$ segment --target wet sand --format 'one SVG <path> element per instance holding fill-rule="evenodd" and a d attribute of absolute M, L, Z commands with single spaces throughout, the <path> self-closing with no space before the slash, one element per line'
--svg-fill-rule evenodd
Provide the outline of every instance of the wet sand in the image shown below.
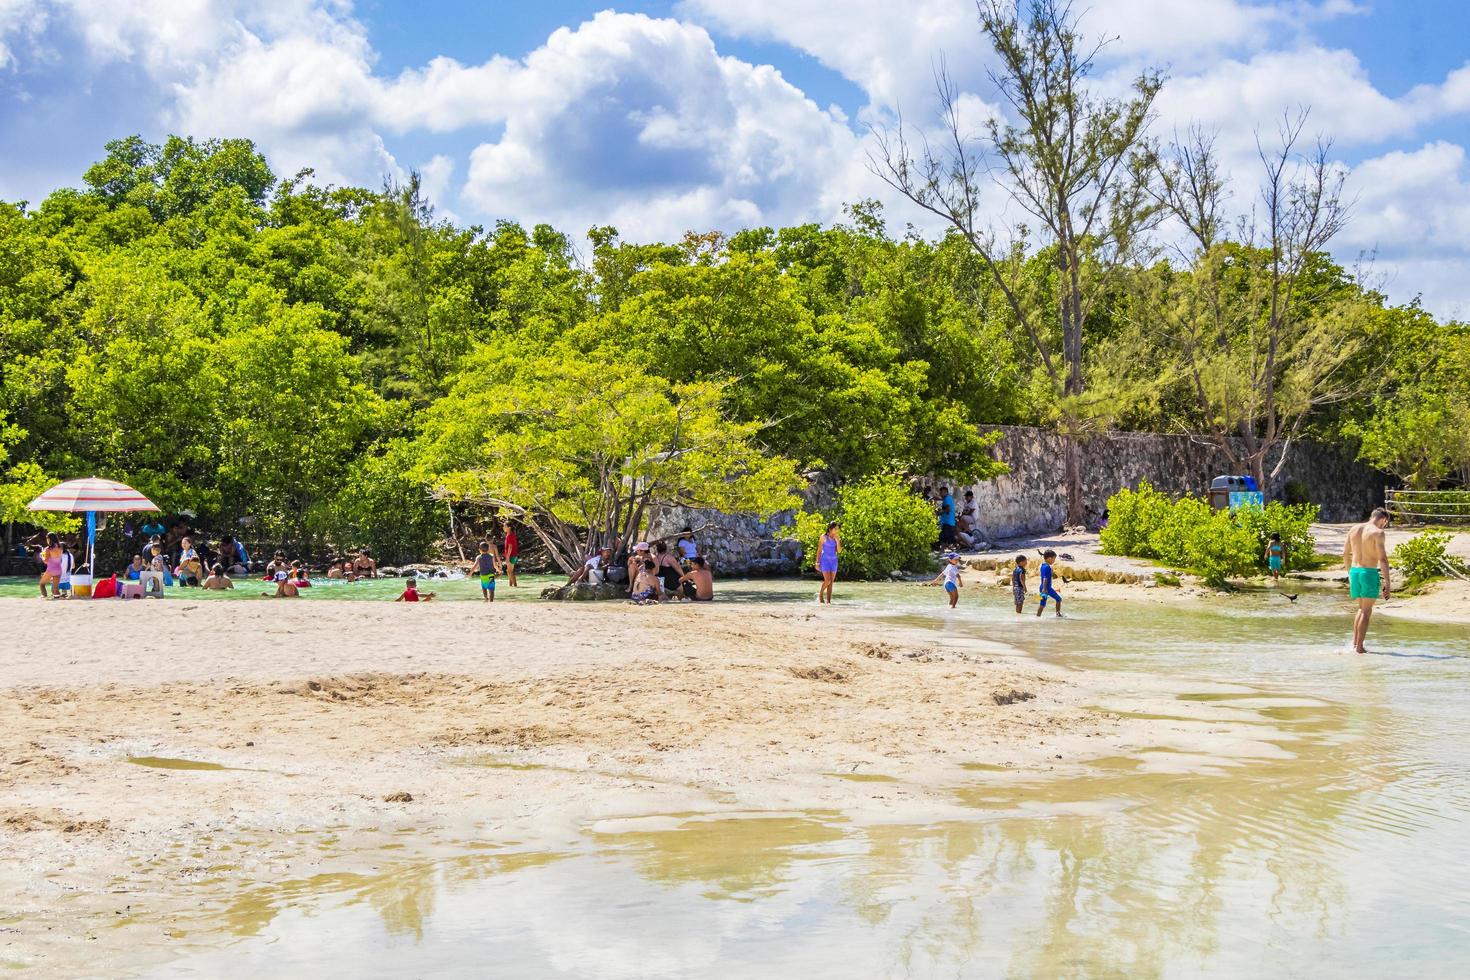
<path fill-rule="evenodd" d="M 61 603 L 1 599 L 10 638 L 0 654 L 0 884 L 11 900 L 0 924 L 0 960 L 69 969 L 79 963 L 128 964 L 189 930 L 192 883 L 297 878 L 341 865 L 349 841 L 403 833 L 411 846 L 432 847 L 434 839 L 566 839 L 590 821 L 655 812 L 842 808 L 878 819 L 929 820 L 956 813 L 953 785 L 983 767 L 1030 773 L 1059 771 L 1173 739 L 1182 752 L 1254 754 L 1267 733 L 1209 725 L 1186 730 L 1149 716 L 1179 712 L 1169 682 L 1040 665 L 1005 645 L 882 628 L 849 609 L 751 603 L 639 608 L 626 605 L 278 603 Z"/>

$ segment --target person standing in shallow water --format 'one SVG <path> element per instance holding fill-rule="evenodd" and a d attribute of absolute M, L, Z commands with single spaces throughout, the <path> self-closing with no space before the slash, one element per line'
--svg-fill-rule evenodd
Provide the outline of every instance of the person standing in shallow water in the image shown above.
<path fill-rule="evenodd" d="M 822 577 L 822 584 L 819 590 L 819 602 L 831 604 L 833 586 L 838 569 L 839 557 L 841 551 L 840 532 L 840 523 L 835 521 L 830 523 L 818 542 L 816 568 Z"/>
<path fill-rule="evenodd" d="M 1381 507 L 1374 510 L 1368 520 L 1350 528 L 1343 552 L 1344 562 L 1349 574 L 1350 595 L 1357 607 L 1354 620 L 1352 642 L 1353 648 L 1357 654 L 1367 653 L 1364 644 L 1374 605 L 1378 597 L 1388 600 L 1391 594 L 1385 530 L 1391 519 L 1387 511 Z"/>
<path fill-rule="evenodd" d="M 509 520 L 502 521 L 503 535 L 502 557 L 509 587 L 518 587 L 519 544 L 517 535 Z"/>

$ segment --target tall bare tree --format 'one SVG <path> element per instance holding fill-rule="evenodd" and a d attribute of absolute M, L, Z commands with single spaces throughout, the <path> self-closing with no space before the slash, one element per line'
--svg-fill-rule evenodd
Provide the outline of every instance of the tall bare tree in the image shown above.
<path fill-rule="evenodd" d="M 1017 325 L 1034 348 L 1055 397 L 1065 448 L 1064 466 L 1068 524 L 1084 522 L 1079 441 L 1107 422 L 1107 405 L 1087 397 L 1084 334 L 1089 315 L 1139 249 L 1142 236 L 1160 210 L 1150 186 L 1156 173 L 1154 149 L 1146 135 L 1163 75 L 1152 68 L 1136 77 L 1129 99 L 1099 97 L 1089 84 L 1096 57 L 1106 41 L 1089 41 L 1080 34 L 1070 1 L 1032 0 L 1023 4 L 978 0 L 979 26 L 999 57 L 999 67 L 990 74 L 1010 117 L 989 119 L 982 137 L 966 131 L 959 88 L 943 66 L 935 73 L 944 137 L 935 144 L 920 135 L 917 148 L 903 125 L 875 131 L 876 151 L 869 155 L 872 170 L 911 202 L 949 223 L 971 244 L 996 282 Z M 995 181 L 1038 226 L 1013 228 L 1003 238 L 992 226 L 985 193 Z M 1027 254 L 1038 248 L 1048 248 L 1055 262 L 1056 289 L 1049 303 L 1024 281 Z"/>
<path fill-rule="evenodd" d="M 1186 230 L 1188 243 L 1182 250 L 1188 274 L 1161 273 L 1148 280 L 1151 296 L 1145 307 L 1160 320 L 1166 346 L 1172 348 L 1195 401 L 1203 431 L 1239 468 L 1252 474 L 1263 490 L 1281 473 L 1291 447 L 1314 409 L 1366 393 L 1362 375 L 1344 370 L 1363 346 L 1362 320 L 1370 308 L 1359 289 L 1349 288 L 1323 253 L 1344 226 L 1349 211 L 1343 199 L 1344 173 L 1330 162 L 1329 144 L 1320 140 L 1305 154 L 1299 150 L 1307 117 L 1305 110 L 1283 118 L 1275 145 L 1257 147 L 1263 171 L 1258 208 L 1234 219 L 1225 213 L 1230 183 L 1221 170 L 1211 136 L 1195 128 L 1171 145 L 1159 200 Z"/>

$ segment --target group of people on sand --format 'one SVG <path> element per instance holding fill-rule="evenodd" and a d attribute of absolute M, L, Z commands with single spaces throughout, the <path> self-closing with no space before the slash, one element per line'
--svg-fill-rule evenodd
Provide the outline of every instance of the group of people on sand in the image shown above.
<path fill-rule="evenodd" d="M 712 602 L 714 595 L 713 573 L 707 558 L 701 554 L 692 528 L 686 527 L 675 538 L 672 548 L 666 539 L 636 542 L 625 555 L 615 555 L 612 548 L 604 546 L 591 556 L 569 577 L 569 584 L 584 582 L 594 585 L 622 584 L 631 602 L 641 605 L 670 601 Z"/>

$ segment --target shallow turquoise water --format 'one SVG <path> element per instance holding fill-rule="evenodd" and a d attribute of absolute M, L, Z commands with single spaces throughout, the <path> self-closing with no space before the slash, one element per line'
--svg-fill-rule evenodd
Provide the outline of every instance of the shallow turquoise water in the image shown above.
<path fill-rule="evenodd" d="M 1068 601 L 1068 619 L 1016 617 L 1001 589 L 966 589 L 958 610 L 943 609 L 942 592 L 909 585 L 839 585 L 839 605 L 871 617 L 875 638 L 889 625 L 1003 641 L 1042 661 L 1183 680 L 1177 715 L 1259 726 L 1277 751 L 1271 756 L 1190 766 L 1160 745 L 1097 763 L 1080 776 L 1015 778 L 978 769 L 952 792 L 972 817 L 924 824 L 878 822 L 839 812 L 628 815 L 629 820 L 581 828 L 572 842 L 536 851 L 485 830 L 480 840 L 435 837 L 435 858 L 383 856 L 375 873 L 299 882 L 262 882 L 245 893 L 212 899 L 204 893 L 193 952 L 147 975 L 196 977 L 485 975 L 519 977 L 1465 976 L 1470 965 L 1470 629 L 1377 619 L 1364 658 L 1343 653 L 1350 608 L 1338 589 L 1313 589 L 1293 605 L 1265 590 L 1211 599 L 1183 608 L 1145 602 Z M 727 600 L 810 603 L 816 586 L 796 580 L 721 583 Z M 401 582 L 326 587 L 311 597 L 388 598 Z M 434 583 L 449 596 L 474 597 L 474 582 Z"/>

